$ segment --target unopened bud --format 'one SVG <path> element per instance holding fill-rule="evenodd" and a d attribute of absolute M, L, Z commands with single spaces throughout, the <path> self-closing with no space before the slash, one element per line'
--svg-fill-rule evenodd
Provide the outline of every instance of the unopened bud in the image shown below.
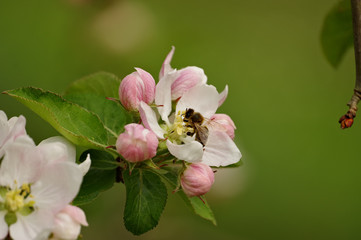
<path fill-rule="evenodd" d="M 354 119 L 353 121 L 354 116 L 348 113 L 347 114 L 342 116 L 339 120 L 340 125 L 341 123 L 341 128 L 343 129 L 348 128 L 352 126 Z"/>
<path fill-rule="evenodd" d="M 216 114 L 211 117 L 211 121 L 217 123 L 215 124 L 211 124 L 211 127 L 216 129 L 217 130 L 225 131 L 230 138 L 233 139 L 234 139 L 234 132 L 236 128 L 235 124 L 229 116 L 225 114 Z"/>
<path fill-rule="evenodd" d="M 194 163 L 190 165 L 189 165 L 181 177 L 181 184 L 182 188 L 186 195 L 190 197 L 203 195 L 209 191 L 211 187 L 214 182 L 214 174 L 212 170 L 209 166 L 202 163 Z"/>
<path fill-rule="evenodd" d="M 88 226 L 84 212 L 79 208 L 75 206 L 69 205 L 68 205 L 61 211 L 55 216 L 55 227 L 53 230 L 53 235 L 52 240 L 64 239 L 68 239 L 70 240 L 74 239 L 78 239 L 81 229 L 81 225 L 86 226 Z"/>
<path fill-rule="evenodd" d="M 119 95 L 120 101 L 124 107 L 128 110 L 138 110 L 140 102 L 142 101 L 148 104 L 152 103 L 154 101 L 155 93 L 155 82 L 152 76 L 147 72 L 139 68 L 136 68 L 136 72 L 134 72 L 126 76 L 122 81 L 119 88 Z"/>
<path fill-rule="evenodd" d="M 117 140 L 116 145 L 117 152 L 123 156 L 127 161 L 132 162 L 138 162 L 146 160 L 151 158 L 155 156 L 158 145 L 158 140 L 156 136 L 151 130 L 145 129 L 142 125 L 133 123 L 125 126 L 125 132 L 119 135 Z"/>

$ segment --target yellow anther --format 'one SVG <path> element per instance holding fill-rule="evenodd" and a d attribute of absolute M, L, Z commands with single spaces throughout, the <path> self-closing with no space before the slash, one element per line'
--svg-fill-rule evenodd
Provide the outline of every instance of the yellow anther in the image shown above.
<path fill-rule="evenodd" d="M 6 193 L 5 200 L 5 204 L 7 208 L 11 211 L 16 211 L 24 206 L 24 197 L 20 194 L 21 190 L 20 189 L 16 189 Z"/>

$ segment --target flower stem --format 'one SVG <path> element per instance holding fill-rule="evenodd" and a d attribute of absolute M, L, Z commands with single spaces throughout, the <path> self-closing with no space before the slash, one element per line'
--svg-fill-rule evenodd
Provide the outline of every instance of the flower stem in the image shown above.
<path fill-rule="evenodd" d="M 340 118 L 339 122 L 342 129 L 347 128 L 352 126 L 353 120 L 356 116 L 357 109 L 357 105 L 361 98 L 361 0 L 351 0 L 352 15 L 353 23 L 354 48 L 355 57 L 356 73 L 356 81 L 354 90 L 354 94 L 352 95 L 351 99 L 348 103 L 349 109 L 347 113 Z"/>

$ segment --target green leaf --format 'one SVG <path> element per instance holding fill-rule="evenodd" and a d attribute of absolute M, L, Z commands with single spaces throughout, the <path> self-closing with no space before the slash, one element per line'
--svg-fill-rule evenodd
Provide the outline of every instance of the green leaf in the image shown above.
<path fill-rule="evenodd" d="M 77 104 L 83 107 L 97 115 L 100 119 L 105 127 L 108 133 L 108 145 L 115 145 L 116 140 L 120 133 L 124 131 L 124 126 L 129 123 L 133 122 L 132 116 L 119 104 L 113 101 L 107 99 L 103 96 L 96 95 L 91 93 L 84 93 L 78 94 L 72 93 L 63 97 L 69 101 Z"/>
<path fill-rule="evenodd" d="M 332 66 L 336 68 L 340 63 L 347 50 L 352 46 L 353 42 L 353 38 L 352 17 L 350 0 L 342 0 L 336 4 L 327 15 L 324 21 L 321 33 L 321 42 L 324 54 Z"/>
<path fill-rule="evenodd" d="M 83 162 L 86 158 L 86 157 L 89 152 L 92 163 L 89 172 L 84 176 L 82 184 L 79 192 L 77 196 L 72 203 L 75 205 L 82 205 L 87 204 L 94 200 L 100 193 L 109 189 L 113 186 L 116 178 L 116 167 L 114 170 L 114 165 L 115 161 L 113 157 L 108 153 L 103 151 L 99 151 L 90 149 L 82 153 L 79 162 Z"/>
<path fill-rule="evenodd" d="M 103 151 L 92 149 L 90 149 L 85 151 L 81 154 L 80 159 L 81 162 L 85 160 L 88 154 L 90 154 L 91 162 L 91 168 L 102 170 L 111 170 L 116 168 L 120 165 L 119 164 L 114 157 L 110 153 Z"/>
<path fill-rule="evenodd" d="M 107 136 L 107 132 L 104 127 L 98 116 L 77 105 L 67 101 L 60 96 L 54 93 L 31 87 L 27 87 L 3 92 L 13 97 L 28 107 L 49 123 L 60 133 L 76 145 L 93 148 L 101 149 L 106 147 L 108 139 Z"/>
<path fill-rule="evenodd" d="M 125 227 L 131 232 L 136 235 L 142 234 L 152 229 L 157 225 L 162 212 L 165 206 L 167 198 L 167 191 L 166 187 L 158 175 L 148 170 L 136 168 L 132 171 L 131 176 L 128 171 L 124 171 L 123 174 L 124 181 L 126 188 L 126 203 L 124 213 L 124 219 Z"/>
<path fill-rule="evenodd" d="M 118 98 L 119 87 L 121 80 L 114 75 L 110 73 L 103 72 L 99 72 L 83 78 L 79 80 L 75 81 L 71 84 L 69 86 L 65 92 L 65 96 L 66 95 L 77 93 L 92 93 L 101 96 L 107 97 Z"/>
<path fill-rule="evenodd" d="M 178 190 L 176 194 L 182 198 L 185 202 L 188 207 L 194 211 L 194 213 L 205 219 L 211 221 L 215 226 L 216 224 L 216 220 L 214 215 L 204 196 L 202 196 L 203 202 L 200 198 L 196 197 L 188 197 L 182 190 Z M 174 188 L 177 188 L 179 185 L 179 177 L 178 177 L 182 168 L 180 167 L 164 167 L 161 169 L 169 171 L 167 173 L 163 173 L 160 171 L 157 172 Z"/>

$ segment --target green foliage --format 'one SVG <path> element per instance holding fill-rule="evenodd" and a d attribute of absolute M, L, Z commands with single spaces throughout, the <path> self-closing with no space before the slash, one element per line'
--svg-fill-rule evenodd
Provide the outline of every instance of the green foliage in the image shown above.
<path fill-rule="evenodd" d="M 123 130 L 125 125 L 132 122 L 132 118 L 128 112 L 119 104 L 113 101 L 107 99 L 103 96 L 96 95 L 91 93 L 86 93 L 78 94 L 72 93 L 64 96 L 64 98 L 83 107 L 91 112 L 95 114 L 99 117 L 108 133 L 108 145 L 114 145 L 116 140 L 116 139 Z"/>
<path fill-rule="evenodd" d="M 72 142 L 77 145 L 94 148 L 101 149 L 106 147 L 108 142 L 108 134 L 98 116 L 79 106 L 64 99 L 60 96 L 54 93 L 30 87 L 6 91 L 5 93 L 13 97 L 28 107 L 49 123 L 60 133 Z"/>
<path fill-rule="evenodd" d="M 350 0 L 342 0 L 336 4 L 327 15 L 324 21 L 321 33 L 321 43 L 323 51 L 327 59 L 333 67 L 337 67 L 340 63 L 347 50 L 352 46 L 353 42 L 352 16 L 351 9 Z"/>
<path fill-rule="evenodd" d="M 162 212 L 165 206 L 167 198 L 167 190 L 164 184 L 158 175 L 148 170 L 136 168 L 129 175 L 129 171 L 123 171 L 123 177 L 126 188 L 126 203 L 124 213 L 124 219 L 125 227 L 131 232 L 136 235 L 142 234 L 152 229 L 157 225 Z"/>
<path fill-rule="evenodd" d="M 72 203 L 75 205 L 80 205 L 87 204 L 94 200 L 100 193 L 109 189 L 113 186 L 116 176 L 116 171 L 117 163 L 113 156 L 108 153 L 103 151 L 95 150 L 90 149 L 82 153 L 80 159 L 80 163 L 86 159 L 87 154 L 90 154 L 91 160 L 92 161 L 90 169 L 83 179 L 83 181 L 79 192 L 77 196 Z"/>
<path fill-rule="evenodd" d="M 110 73 L 104 72 L 99 72 L 94 74 L 93 74 L 76 81 L 69 85 L 65 92 L 65 96 L 66 95 L 77 93 L 77 94 L 84 93 L 92 93 L 101 96 L 116 98 L 118 98 L 118 91 L 121 80 L 114 75 Z"/>

